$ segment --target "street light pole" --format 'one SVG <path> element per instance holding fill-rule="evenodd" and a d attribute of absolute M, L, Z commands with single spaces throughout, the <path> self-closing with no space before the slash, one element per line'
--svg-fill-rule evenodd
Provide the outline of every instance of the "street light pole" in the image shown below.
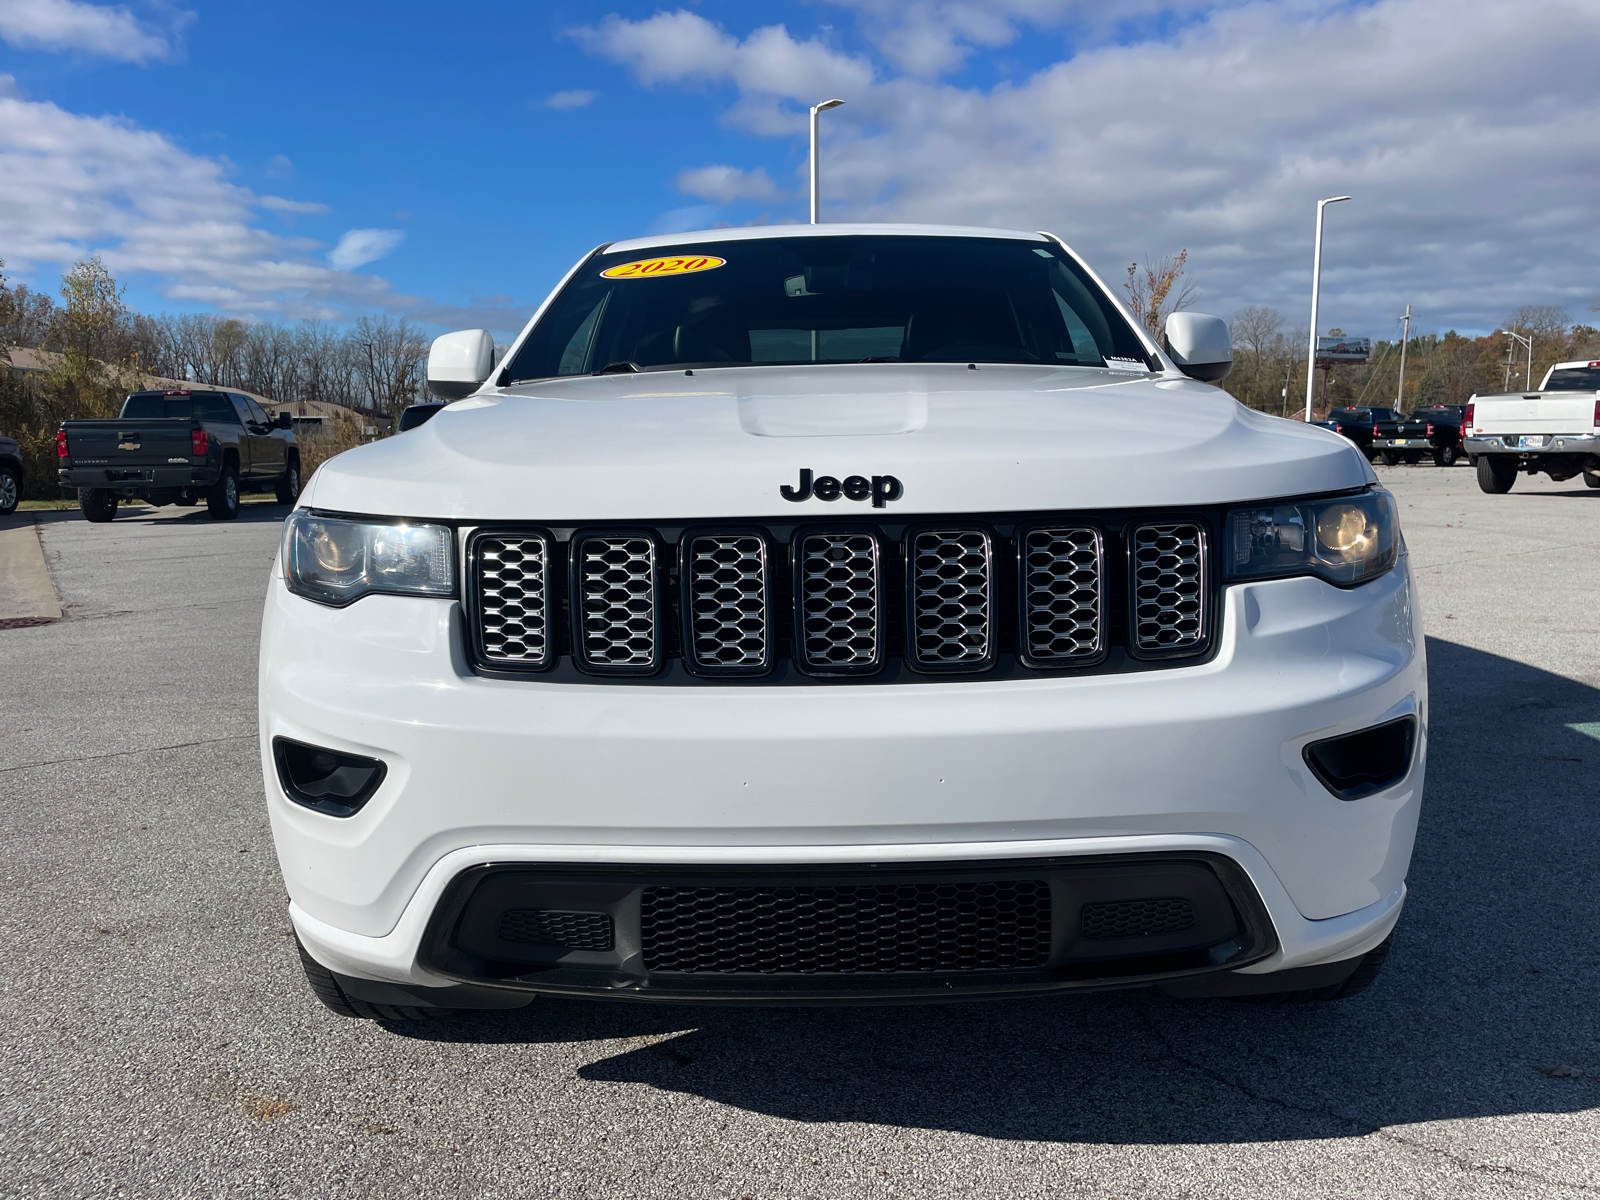
<path fill-rule="evenodd" d="M 1508 365 L 1511 358 L 1514 347 L 1512 343 L 1519 344 L 1526 346 L 1528 354 L 1528 365 L 1525 377 L 1525 391 L 1531 390 L 1531 371 L 1533 355 L 1533 340 L 1531 336 L 1524 336 L 1508 330 L 1507 335 L 1513 342 L 1508 344 Z"/>
<path fill-rule="evenodd" d="M 1404 329 L 1400 362 L 1399 383 L 1397 393 L 1396 411 L 1403 414 L 1403 400 L 1407 347 L 1409 336 L 1409 325 L 1411 318 L 1411 307 L 1408 303 L 1405 315 L 1401 319 L 1404 325 Z"/>
<path fill-rule="evenodd" d="M 1312 418 L 1315 364 L 1318 339 L 1318 316 L 1324 213 L 1325 207 L 1330 204 L 1350 200 L 1349 195 L 1318 200 L 1315 231 L 1310 338 L 1306 391 L 1305 421 L 1309 424 Z"/>
<path fill-rule="evenodd" d="M 823 111 L 843 105 L 844 101 L 840 99 L 830 99 L 810 108 L 810 224 L 820 224 L 820 187 L 819 115 Z"/>

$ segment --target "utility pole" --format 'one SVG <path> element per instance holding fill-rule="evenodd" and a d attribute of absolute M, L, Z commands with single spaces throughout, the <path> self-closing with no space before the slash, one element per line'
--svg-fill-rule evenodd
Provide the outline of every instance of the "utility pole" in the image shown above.
<path fill-rule="evenodd" d="M 1506 387 L 1509 388 L 1509 375 L 1510 365 L 1516 343 L 1526 346 L 1528 353 L 1528 365 L 1525 377 L 1525 390 L 1531 390 L 1531 371 L 1533 355 L 1533 340 L 1531 336 L 1524 336 L 1508 330 L 1508 355 Z"/>
<path fill-rule="evenodd" d="M 1403 319 L 1404 329 L 1400 362 L 1399 384 L 1397 395 L 1396 409 L 1397 413 L 1404 414 L 1403 403 L 1407 347 L 1409 336 L 1409 325 L 1411 318 L 1411 307 L 1408 303 Z"/>
<path fill-rule="evenodd" d="M 1348 195 L 1318 200 L 1315 230 L 1310 338 L 1306 390 L 1305 422 L 1309 424 L 1312 419 L 1316 354 L 1318 342 L 1318 313 L 1320 286 L 1320 269 L 1322 250 L 1324 210 L 1327 205 L 1352 199 Z"/>
<path fill-rule="evenodd" d="M 843 105 L 844 101 L 840 99 L 830 99 L 810 108 L 810 224 L 820 224 L 820 179 L 819 116 L 821 112 Z"/>

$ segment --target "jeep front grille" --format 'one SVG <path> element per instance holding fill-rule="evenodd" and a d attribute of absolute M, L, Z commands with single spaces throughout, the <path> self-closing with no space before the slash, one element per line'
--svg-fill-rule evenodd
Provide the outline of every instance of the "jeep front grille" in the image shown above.
<path fill-rule="evenodd" d="M 1194 523 L 1144 524 L 1135 528 L 1131 537 L 1133 643 L 1137 653 L 1152 656 L 1187 653 L 1206 640 L 1206 606 L 1205 533 Z"/>
<path fill-rule="evenodd" d="M 797 613 L 799 653 L 804 666 L 819 674 L 852 674 L 874 672 L 881 667 L 883 655 L 882 588 L 878 539 L 872 532 L 824 532 L 802 535 L 797 554 Z"/>
<path fill-rule="evenodd" d="M 1028 678 L 1043 672 L 1112 672 L 1160 669 L 1204 657 L 1214 645 L 1212 515 L 1036 515 L 828 525 L 756 522 L 719 526 L 477 527 L 466 538 L 466 608 L 475 666 L 489 675 L 545 672 L 552 682 L 621 675 L 639 682 L 693 683 L 701 679 L 788 684 L 875 678 L 888 682 L 923 682 L 941 678 Z"/>
<path fill-rule="evenodd" d="M 656 545 L 652 537 L 632 534 L 619 536 L 587 535 L 574 542 L 573 560 L 576 583 L 574 602 L 579 613 L 576 652 L 583 665 L 594 671 L 621 673 L 653 672 L 660 666 L 661 642 Z"/>
<path fill-rule="evenodd" d="M 991 663 L 996 632 L 993 618 L 994 596 L 991 539 L 986 532 L 976 529 L 921 530 L 910 538 L 908 565 L 909 596 L 908 613 L 910 654 L 918 665 L 928 670 L 981 670 Z"/>

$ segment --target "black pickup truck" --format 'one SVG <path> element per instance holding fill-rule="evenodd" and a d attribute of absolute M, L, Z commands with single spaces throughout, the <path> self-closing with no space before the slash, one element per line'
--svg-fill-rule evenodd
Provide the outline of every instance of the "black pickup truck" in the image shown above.
<path fill-rule="evenodd" d="M 1409 416 L 1397 413 L 1392 410 L 1380 410 L 1392 414 L 1390 418 L 1374 421 L 1371 446 L 1386 465 L 1396 465 L 1402 461 L 1413 465 L 1421 461 L 1423 456 L 1431 451 L 1426 420 L 1413 414 Z"/>
<path fill-rule="evenodd" d="M 1334 408 L 1328 415 L 1335 431 L 1354 443 L 1371 459 L 1376 457 L 1377 451 L 1374 447 L 1377 426 L 1381 423 L 1397 421 L 1397 415 L 1393 410 L 1385 408 L 1357 407 Z"/>
<path fill-rule="evenodd" d="M 1434 405 L 1419 407 L 1411 414 L 1412 418 L 1426 422 L 1426 439 L 1430 444 L 1435 464 L 1442 467 L 1452 466 L 1466 457 L 1463 445 L 1462 429 L 1465 411 L 1465 405 Z"/>
<path fill-rule="evenodd" d="M 0 436 L 0 516 L 8 515 L 15 510 L 21 498 L 25 474 L 25 466 L 18 442 L 8 437 Z"/>
<path fill-rule="evenodd" d="M 63 489 L 76 491 L 80 506 L 89 521 L 112 521 L 120 497 L 136 497 L 154 505 L 205 503 L 214 519 L 231 520 L 238 514 L 241 491 L 273 491 L 281 503 L 294 504 L 300 489 L 300 456 L 287 411 L 274 423 L 250 397 L 219 390 L 139 391 L 129 394 L 117 419 L 64 421 L 57 434 L 58 478 Z"/>

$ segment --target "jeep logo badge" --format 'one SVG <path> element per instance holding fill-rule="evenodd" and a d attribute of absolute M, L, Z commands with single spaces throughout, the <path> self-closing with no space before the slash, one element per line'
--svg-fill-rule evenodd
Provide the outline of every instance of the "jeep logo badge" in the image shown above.
<path fill-rule="evenodd" d="M 869 478 L 857 475 L 846 477 L 843 481 L 827 475 L 813 479 L 812 469 L 801 468 L 799 472 L 798 488 L 782 484 L 779 489 L 781 497 L 792 502 L 802 502 L 812 497 L 827 502 L 836 501 L 841 495 L 853 501 L 864 501 L 870 496 L 873 507 L 884 508 L 888 502 L 900 499 L 903 494 L 903 484 L 893 475 L 876 475 Z"/>

